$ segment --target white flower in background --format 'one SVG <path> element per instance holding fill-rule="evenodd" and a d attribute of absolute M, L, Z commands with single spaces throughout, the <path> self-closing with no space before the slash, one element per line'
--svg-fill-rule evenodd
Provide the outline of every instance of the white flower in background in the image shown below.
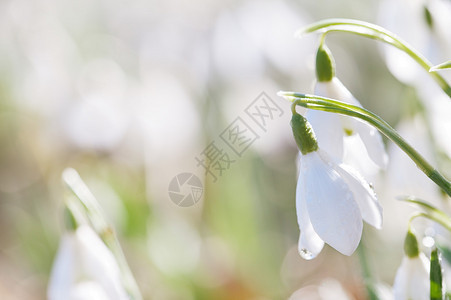
<path fill-rule="evenodd" d="M 314 129 L 318 140 L 319 146 L 336 160 L 351 164 L 353 162 L 347 161 L 343 161 L 345 140 L 348 138 L 357 136 L 363 142 L 364 148 L 360 151 L 360 155 L 369 157 L 372 162 L 381 168 L 385 168 L 387 162 L 387 158 L 381 136 L 375 128 L 359 120 L 352 118 L 314 110 L 308 110 L 306 116 Z M 333 59 L 328 49 L 323 45 L 318 49 L 317 58 L 317 81 L 314 93 L 317 95 L 338 100 L 344 102 L 357 106 L 362 107 L 358 100 L 351 94 L 335 75 L 335 68 Z M 365 160 L 363 156 L 360 160 Z"/>
<path fill-rule="evenodd" d="M 404 257 L 396 275 L 393 288 L 394 298 L 397 300 L 429 300 L 430 287 L 429 274 L 429 262 L 426 256 L 422 252 L 419 256 L 412 258 L 408 257 Z"/>
<path fill-rule="evenodd" d="M 355 298 L 336 280 L 332 278 L 326 278 L 318 285 L 309 285 L 299 289 L 292 294 L 288 300 L 303 300 L 307 299 L 312 300 L 328 300 L 332 299 L 337 300 L 354 300 Z"/>
<path fill-rule="evenodd" d="M 437 64 L 449 60 L 449 54 L 451 50 L 451 36 L 448 29 L 451 28 L 451 18 L 448 17 L 451 13 L 451 2 L 447 0 L 383 0 L 380 5 L 379 19 L 378 24 L 393 32 L 407 42 L 434 64 Z M 393 47 L 384 45 L 383 51 L 388 68 L 398 79 L 406 83 L 412 83 L 416 85 L 433 84 L 432 81 L 424 80 L 428 75 L 413 59 L 401 51 Z"/>
<path fill-rule="evenodd" d="M 80 96 L 76 101 L 67 102 L 60 117 L 62 133 L 72 145 L 80 148 L 84 150 L 91 150 L 109 152 L 114 151 L 121 143 L 125 137 L 131 120 L 128 111 L 131 100 L 126 98 L 127 84 L 126 75 L 119 65 L 111 60 L 107 59 L 97 59 L 85 65 L 78 84 Z"/>
<path fill-rule="evenodd" d="M 393 198 L 400 195 L 413 195 L 423 199 L 427 199 L 436 205 L 440 205 L 442 196 L 438 188 L 416 165 L 399 147 L 392 142 L 388 143 L 388 152 L 391 159 L 388 165 L 385 187 L 387 189 L 388 197 Z M 431 164 L 436 165 L 432 143 L 425 123 L 422 117 L 418 115 L 412 117 L 404 118 L 400 121 L 396 127 L 396 131 L 412 146 L 428 160 Z"/>
<path fill-rule="evenodd" d="M 96 299 L 100 300 L 107 299 L 129 299 L 121 281 L 121 275 L 119 267 L 112 253 L 90 227 L 86 225 L 82 225 L 74 231 L 68 232 L 62 237 L 58 251 L 51 274 L 48 287 L 48 299 L 53 300 L 69 299 L 74 300 L 89 299 Z"/>
<path fill-rule="evenodd" d="M 402 261 L 401 265 L 397 271 L 393 287 L 393 292 L 395 300 L 430 300 L 430 281 L 429 277 L 430 269 L 430 262 L 424 254 L 419 252 L 418 243 L 414 234 L 410 230 L 407 234 L 404 246 L 405 256 Z"/>
<path fill-rule="evenodd" d="M 314 134 L 306 119 L 295 113 L 291 122 L 295 139 L 302 154 L 300 158 L 300 169 L 296 194 L 296 207 L 299 227 L 301 232 L 298 247 L 300 255 L 306 259 L 313 259 L 322 249 L 325 242 L 343 254 L 350 255 L 355 251 L 361 239 L 363 224 L 362 219 L 371 225 L 379 229 L 382 225 L 382 209 L 377 200 L 375 194 L 366 181 L 354 170 L 349 166 L 333 162 L 325 152 L 318 148 Z"/>

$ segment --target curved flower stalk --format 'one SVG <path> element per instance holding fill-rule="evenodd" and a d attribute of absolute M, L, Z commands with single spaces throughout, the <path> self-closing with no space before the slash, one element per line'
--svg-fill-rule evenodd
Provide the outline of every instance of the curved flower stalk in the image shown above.
<path fill-rule="evenodd" d="M 330 155 L 337 157 L 339 161 L 343 160 L 344 150 L 344 142 L 348 139 L 359 139 L 365 148 L 356 155 L 366 156 L 380 168 L 385 168 L 388 160 L 380 134 L 375 128 L 358 120 L 337 115 L 325 114 L 321 112 L 313 110 L 308 110 L 306 116 L 315 130 L 318 142 L 322 149 Z M 316 62 L 317 82 L 315 86 L 315 94 L 321 96 L 335 99 L 339 99 L 344 102 L 357 106 L 362 107 L 360 103 L 341 82 L 335 75 L 335 65 L 334 60 L 328 48 L 321 42 L 317 54 Z M 347 160 L 343 162 L 349 163 Z M 364 157 L 360 160 L 366 159 Z"/>
<path fill-rule="evenodd" d="M 397 271 L 393 287 L 393 292 L 395 300 L 430 300 L 430 282 L 429 278 L 430 268 L 430 262 L 424 254 L 419 251 L 418 247 L 418 243 L 414 234 L 409 230 L 406 237 L 404 247 L 405 255 L 400 266 Z"/>
<path fill-rule="evenodd" d="M 428 72 L 434 66 L 422 55 L 407 43 L 391 32 L 377 25 L 361 21 L 349 19 L 326 19 L 328 20 L 319 21 L 299 30 L 296 34 L 296 36 L 300 37 L 305 34 L 319 31 L 325 34 L 336 31 L 339 32 L 346 32 L 355 34 L 369 38 L 381 41 L 395 47 L 404 52 L 408 55 L 426 71 L 437 83 L 448 96 L 451 97 L 451 87 L 443 77 L 436 72 Z"/>
<path fill-rule="evenodd" d="M 377 200 L 375 194 L 369 185 L 357 172 L 347 165 L 334 163 L 325 152 L 319 148 L 312 128 L 305 118 L 293 111 L 293 115 L 291 123 L 295 140 L 302 154 L 300 158 L 300 169 L 296 193 L 296 207 L 299 227 L 301 232 L 298 247 L 300 255 L 305 259 L 313 259 L 318 255 L 326 242 L 344 255 L 351 255 L 357 247 L 361 239 L 363 224 L 362 219 L 376 228 L 382 228 L 382 209 Z"/>
<path fill-rule="evenodd" d="M 118 265 L 112 253 L 92 229 L 86 225 L 82 225 L 73 231 L 65 233 L 61 240 L 59 248 L 51 274 L 48 289 L 48 296 L 50 300 L 71 299 L 116 299 L 120 300 L 129 298 L 121 280 L 121 273 Z"/>
<path fill-rule="evenodd" d="M 278 95 L 285 98 L 293 103 L 292 107 L 298 105 L 308 108 L 313 109 L 336 113 L 358 118 L 367 122 L 378 129 L 378 130 L 395 143 L 413 160 L 419 169 L 423 172 L 443 190 L 447 194 L 451 197 L 451 182 L 446 179 L 440 172 L 435 169 L 409 144 L 386 122 L 378 116 L 363 108 L 348 104 L 335 100 L 318 96 L 304 94 L 292 92 L 286 92 L 280 91 Z"/>

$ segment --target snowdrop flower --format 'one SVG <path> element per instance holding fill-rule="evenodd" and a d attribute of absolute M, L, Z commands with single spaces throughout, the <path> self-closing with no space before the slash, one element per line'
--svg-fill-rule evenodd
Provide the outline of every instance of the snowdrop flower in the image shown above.
<path fill-rule="evenodd" d="M 406 237 L 404 248 L 406 256 L 404 257 L 396 275 L 393 288 L 394 298 L 397 300 L 428 300 L 430 295 L 430 287 L 429 274 L 430 266 L 429 261 L 425 255 L 419 252 L 418 243 L 414 234 L 410 230 Z"/>
<path fill-rule="evenodd" d="M 56 258 L 54 263 L 49 282 L 48 291 L 48 299 L 52 300 L 71 299 L 69 300 L 90 299 L 116 299 L 120 300 L 125 299 L 129 299 L 121 281 L 121 275 L 119 267 L 112 253 L 89 226 L 85 225 L 81 225 L 74 231 L 68 232 L 62 237 Z"/>
<path fill-rule="evenodd" d="M 330 114 L 314 110 L 308 110 L 306 116 L 315 130 L 319 145 L 326 152 L 334 157 L 337 161 L 343 161 L 344 152 L 344 140 L 355 135 L 359 137 L 365 146 L 360 153 L 370 158 L 373 163 L 381 168 L 385 168 L 387 162 L 387 158 L 381 136 L 375 128 L 359 120 L 334 114 Z M 325 45 L 321 44 L 317 53 L 316 64 L 317 80 L 314 93 L 320 96 L 331 98 L 357 106 L 361 107 L 361 105 L 340 81 L 335 75 L 335 63 L 329 50 Z M 352 163 L 345 161 L 347 163 Z"/>
<path fill-rule="evenodd" d="M 351 255 L 357 247 L 361 239 L 363 224 L 362 219 L 379 230 L 382 225 L 382 209 L 377 201 L 376 196 L 366 181 L 352 168 L 344 164 L 337 164 L 323 151 L 319 148 L 313 131 L 310 125 L 304 117 L 294 112 L 291 123 L 296 142 L 301 152 L 300 163 L 300 169 L 296 193 L 296 206 L 298 222 L 301 232 L 298 247 L 300 255 L 305 259 L 312 259 L 316 257 L 326 243 L 345 255 Z"/>

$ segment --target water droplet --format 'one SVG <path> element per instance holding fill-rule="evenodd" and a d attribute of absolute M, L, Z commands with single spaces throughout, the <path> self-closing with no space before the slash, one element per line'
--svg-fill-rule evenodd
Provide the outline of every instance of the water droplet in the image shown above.
<path fill-rule="evenodd" d="M 435 240 L 430 236 L 425 236 L 422 240 L 422 242 L 425 247 L 432 248 L 435 244 Z"/>
<path fill-rule="evenodd" d="M 306 260 L 310 260 L 315 258 L 317 256 L 313 254 L 313 253 L 308 250 L 304 248 L 303 248 L 299 250 L 299 253 L 302 258 Z"/>

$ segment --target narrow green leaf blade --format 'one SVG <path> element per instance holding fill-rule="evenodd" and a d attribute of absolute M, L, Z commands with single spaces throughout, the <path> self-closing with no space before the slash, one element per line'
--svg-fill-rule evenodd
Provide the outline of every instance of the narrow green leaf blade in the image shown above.
<path fill-rule="evenodd" d="M 441 244 L 438 244 L 436 245 L 445 260 L 450 264 L 451 264 L 451 249 L 448 248 Z"/>
<path fill-rule="evenodd" d="M 445 69 L 451 69 L 451 61 L 447 61 L 447 62 L 442 63 L 434 66 L 430 68 L 429 72 L 432 72 Z"/>
<path fill-rule="evenodd" d="M 431 258 L 430 263 L 431 261 L 430 270 L 430 299 L 433 300 L 443 300 L 442 274 L 441 269 L 440 260 L 438 250 L 437 248 L 431 252 Z"/>

